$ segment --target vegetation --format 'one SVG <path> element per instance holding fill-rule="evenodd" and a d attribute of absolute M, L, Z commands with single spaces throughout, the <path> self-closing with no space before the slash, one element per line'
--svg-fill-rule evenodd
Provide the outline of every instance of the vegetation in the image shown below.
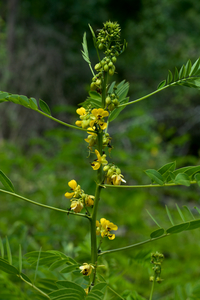
<path fill-rule="evenodd" d="M 86 160 L 86 147 L 80 147 L 84 135 L 82 131 L 68 130 L 35 112 L 10 102 L 1 104 L 1 170 L 11 178 L 18 193 L 45 205 L 57 206 L 65 210 L 67 201 L 62 194 L 67 190 L 67 184 L 73 177 L 90 196 L 94 192 L 93 170 L 88 167 L 88 162 L 92 162 L 95 154 Z M 152 97 L 127 108 L 109 126 L 109 133 L 114 147 L 108 160 L 118 165 L 129 185 L 149 184 L 148 178 L 142 171 L 146 169 L 159 170 L 164 163 L 172 162 L 169 167 L 178 169 L 188 165 L 199 166 L 198 145 L 198 91 L 177 86 L 172 89 L 165 88 L 161 95 L 161 90 Z M 130 19 L 120 20 L 117 16 L 117 9 L 112 10 L 113 16 L 121 21 L 123 35 L 127 37 L 128 47 L 116 64 L 117 70 L 114 80 L 119 83 L 126 77 L 131 84 L 129 94 L 131 101 L 152 92 L 159 81 L 163 79 L 168 68 L 173 70 L 175 64 L 180 71 L 182 63 L 190 57 L 193 65 L 198 55 L 198 43 L 194 36 L 198 34 L 198 18 L 194 16 L 199 11 L 189 1 L 171 4 L 165 3 L 159 4 L 152 2 L 152 9 L 143 3 L 136 9 L 134 21 Z M 155 288 L 153 299 L 182 299 L 198 297 L 198 229 L 191 231 L 186 231 L 154 242 L 154 243 L 101 257 L 103 266 L 100 273 L 115 291 L 123 297 L 137 299 L 136 292 L 146 298 L 150 296 L 151 285 L 148 278 L 153 275 L 150 264 L 151 254 L 157 250 L 164 254 L 162 277 L 164 281 Z M 114 241 L 104 240 L 102 246 L 105 251 L 111 248 L 123 247 L 149 239 L 150 234 L 158 228 L 146 211 L 147 210 L 161 227 L 167 230 L 172 226 L 165 212 L 165 204 L 169 209 L 173 221 L 177 224 L 183 221 L 176 207 L 176 202 L 181 210 L 186 222 L 192 219 L 190 212 L 181 206 L 186 205 L 198 220 L 198 210 L 193 208 L 198 206 L 198 185 L 191 185 L 190 188 L 182 186 L 140 189 L 113 188 L 102 192 L 102 200 L 99 207 L 99 220 L 102 216 L 118 225 Z M 89 253 L 90 249 L 89 236 L 84 237 L 89 230 L 86 220 L 70 216 L 63 217 L 57 212 L 38 208 L 1 193 L 1 236 L 6 249 L 6 234 L 11 246 L 14 266 L 18 267 L 18 248 L 21 243 L 22 253 L 37 251 L 42 247 L 42 251 L 55 249 L 80 262 L 90 261 Z M 93 28 L 100 28 L 101 19 L 92 21 L 91 15 L 86 22 L 78 23 L 79 28 L 73 25 L 73 37 L 69 38 L 74 56 L 68 78 L 64 79 L 60 90 L 54 88 L 51 80 L 45 76 L 48 68 L 40 75 L 45 81 L 40 85 L 37 75 L 38 67 L 35 60 L 31 69 L 32 77 L 29 81 L 36 84 L 22 84 L 26 82 L 15 75 L 23 66 L 23 76 L 27 77 L 29 64 L 20 66 L 19 51 L 34 51 L 34 47 L 27 48 L 20 43 L 15 51 L 15 63 L 9 76 L 5 71 L 7 67 L 6 53 L 2 43 L 1 52 L 2 69 L 1 80 L 1 89 L 17 94 L 23 94 L 47 100 L 53 115 L 67 123 L 74 124 L 76 119 L 74 104 L 84 100 L 84 85 L 89 89 L 90 69 L 86 69 L 80 59 L 80 38 L 77 33 L 86 30 L 87 23 L 96 24 Z M 22 284 L 14 276 L 1 272 L 1 286 L 5 292 L 2 299 L 10 298 L 10 291 L 15 292 L 16 299 L 36 297 L 28 286 Z M 38 266 L 37 278 L 24 258 L 23 270 L 36 285 L 42 287 L 42 277 L 57 278 L 58 273 L 53 274 L 46 267 Z M 34 9 L 40 13 L 29 18 L 29 25 L 42 26 L 44 35 L 49 25 L 48 20 L 41 20 L 42 10 Z M 23 18 L 27 18 L 27 7 L 22 0 L 20 4 L 20 27 Z M 92 67 L 96 62 L 91 46 L 91 39 L 88 38 Z M 65 66 L 70 57 L 63 47 L 66 57 Z M 163 43 L 168 38 L 169 42 L 163 51 Z M 130 290 L 133 296 L 123 293 L 125 289 Z M 54 45 L 52 41 L 47 47 L 47 52 Z M 194 24 L 193 35 L 188 25 Z M 21 3 L 26 11 L 21 15 Z M 21 34 L 26 35 L 26 30 L 21 28 Z M 163 10 L 162 18 L 156 18 Z M 176 48 L 172 47 L 172 41 L 176 42 Z M 107 299 L 117 296 L 111 293 Z M 69 4 L 71 14 L 73 5 Z M 185 24 L 182 31 L 180 24 Z M 52 7 L 50 5 L 45 16 Z M 51 82 L 49 90 L 47 83 Z M 71 86 L 78 87 L 71 90 Z M 138 56 L 141 61 L 138 65 Z M 3 35 L 7 37 L 6 30 Z M 12 73 L 12 86 L 10 83 Z"/>

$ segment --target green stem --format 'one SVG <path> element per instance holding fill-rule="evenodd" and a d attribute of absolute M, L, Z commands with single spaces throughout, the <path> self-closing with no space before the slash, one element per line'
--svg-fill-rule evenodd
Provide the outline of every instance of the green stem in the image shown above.
<path fill-rule="evenodd" d="M 146 244 L 150 242 L 152 242 L 159 239 L 163 238 L 170 235 L 171 234 L 166 233 L 168 234 L 165 234 L 159 237 L 146 240 L 146 241 L 131 245 L 120 248 L 104 251 L 101 252 L 97 255 L 100 256 L 106 254 L 117 252 L 130 249 L 136 247 Z"/>
<path fill-rule="evenodd" d="M 25 280 L 21 275 L 17 275 L 20 279 L 30 286 L 45 297 L 49 299 L 51 298 L 48 296 L 48 295 L 38 288 L 33 284 Z"/>
<path fill-rule="evenodd" d="M 96 223 L 98 206 L 99 200 L 102 187 L 101 187 L 103 175 L 102 169 L 102 165 L 97 171 L 97 178 L 95 195 L 94 204 L 92 214 L 90 219 L 91 229 L 91 263 L 96 266 L 97 266 L 98 252 L 97 246 L 96 229 Z M 98 150 L 101 156 L 102 154 L 102 145 L 103 133 L 102 131 L 98 133 Z M 94 286 L 96 274 L 96 268 L 95 271 L 91 274 L 90 281 Z"/>
<path fill-rule="evenodd" d="M 5 190 L 0 189 L 0 192 L 2 192 L 6 194 L 8 194 L 15 197 L 28 202 L 35 205 L 45 208 L 60 212 L 64 213 L 71 214 L 78 216 L 84 217 L 89 219 L 91 217 L 84 214 L 77 213 L 70 211 L 54 207 L 39 203 L 24 197 L 15 193 L 10 192 Z"/>
<path fill-rule="evenodd" d="M 115 291 L 109 286 L 106 287 L 109 289 L 116 295 L 121 299 L 124 300 L 124 298 L 123 298 Z"/>
<path fill-rule="evenodd" d="M 184 185 L 173 183 L 165 183 L 162 185 L 157 184 L 141 185 L 111 185 L 105 184 L 101 186 L 104 188 L 146 188 L 163 187 L 178 186 L 182 186 Z M 196 181 L 190 181 L 190 184 L 195 184 L 198 182 Z"/>
<path fill-rule="evenodd" d="M 40 110 L 36 109 L 35 111 L 36 111 L 41 114 L 45 116 L 54 121 L 56 121 L 56 122 L 68 127 L 79 130 L 84 131 L 90 132 L 94 133 L 95 132 L 87 129 L 81 128 L 80 127 L 69 124 L 62 121 L 53 117 L 52 116 L 47 114 Z"/>
<path fill-rule="evenodd" d="M 105 104 L 106 94 L 106 89 L 108 76 L 108 72 L 104 72 L 104 78 L 102 90 L 102 107 L 105 108 Z"/>
<path fill-rule="evenodd" d="M 152 286 L 149 300 L 152 300 L 154 288 L 155 282 L 155 275 L 154 277 L 154 281 L 153 279 Z"/>

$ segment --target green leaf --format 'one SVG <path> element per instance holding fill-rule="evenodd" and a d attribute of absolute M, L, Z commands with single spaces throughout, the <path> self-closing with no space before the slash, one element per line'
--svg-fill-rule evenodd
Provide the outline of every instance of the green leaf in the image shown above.
<path fill-rule="evenodd" d="M 86 298 L 86 299 L 90 299 L 93 300 L 93 299 L 97 300 L 101 300 L 103 298 L 101 297 L 95 292 L 93 292 L 93 289 L 88 295 Z"/>
<path fill-rule="evenodd" d="M 38 107 L 37 102 L 35 98 L 31 98 L 29 99 L 30 107 L 30 108 L 34 110 L 38 110 Z"/>
<path fill-rule="evenodd" d="M 183 173 L 179 173 L 176 177 L 175 179 L 175 183 L 178 184 L 186 186 L 190 186 L 190 182 L 189 177 L 187 174 Z"/>
<path fill-rule="evenodd" d="M 32 284 L 31 280 L 23 273 L 20 273 L 20 275 L 23 279 Z"/>
<path fill-rule="evenodd" d="M 147 176 L 151 178 L 153 182 L 158 183 L 156 184 L 162 185 L 164 184 L 164 180 L 161 174 L 157 171 L 153 169 L 149 169 L 144 172 L 148 175 Z"/>
<path fill-rule="evenodd" d="M 178 80 L 179 78 L 179 73 L 177 67 L 175 67 L 174 80 L 174 82 Z"/>
<path fill-rule="evenodd" d="M 190 73 L 192 65 L 191 60 L 189 59 L 186 64 L 185 69 L 186 69 L 185 76 L 186 77 L 188 77 Z"/>
<path fill-rule="evenodd" d="M 97 100 L 101 102 L 102 100 L 102 99 L 99 93 L 95 91 L 90 91 L 89 94 L 92 99 Z"/>
<path fill-rule="evenodd" d="M 8 261 L 11 266 L 12 264 L 12 257 L 9 241 L 7 237 L 6 238 L 6 246 Z"/>
<path fill-rule="evenodd" d="M 200 63 L 200 58 L 198 58 L 193 65 L 189 74 L 189 76 L 196 75 L 194 74 L 198 71 Z"/>
<path fill-rule="evenodd" d="M 154 221 L 157 226 L 161 228 L 161 227 L 158 223 L 153 217 L 148 210 L 146 210 L 149 215 L 153 221 Z"/>
<path fill-rule="evenodd" d="M 121 101 L 125 98 L 126 98 L 127 95 L 129 90 L 129 84 L 127 81 L 126 84 L 124 79 L 121 83 L 123 82 L 123 85 L 118 84 L 116 92 L 117 96 L 118 94 L 119 99 L 118 99 L 121 104 Z"/>
<path fill-rule="evenodd" d="M 185 205 L 184 204 L 183 209 L 184 207 L 195 221 L 195 218 L 190 209 Z"/>
<path fill-rule="evenodd" d="M 83 58 L 86 62 L 90 64 L 91 63 L 89 57 L 88 49 L 87 45 L 86 32 L 85 32 L 83 36 L 83 41 L 82 45 L 83 47 L 83 51 L 81 51 L 82 53 Z"/>
<path fill-rule="evenodd" d="M 195 167 L 191 167 L 183 173 L 187 174 L 190 178 L 191 177 L 196 173 L 200 171 L 200 166 L 193 166 Z"/>
<path fill-rule="evenodd" d="M 8 101 L 10 101 L 17 104 L 20 104 L 19 97 L 20 96 L 16 94 L 12 94 L 7 97 Z"/>
<path fill-rule="evenodd" d="M 1 270 L 9 274 L 19 274 L 19 272 L 15 267 L 11 265 L 5 260 L 1 258 L 0 259 L 0 270 Z"/>
<path fill-rule="evenodd" d="M 42 111 L 49 115 L 51 115 L 51 112 L 49 107 L 47 103 L 44 101 L 40 99 L 39 100 L 39 105 Z"/>
<path fill-rule="evenodd" d="M 60 273 L 68 273 L 73 271 L 77 269 L 79 266 L 78 264 L 74 265 L 71 265 L 61 270 Z"/>
<path fill-rule="evenodd" d="M 183 65 L 180 70 L 179 73 L 179 79 L 181 79 L 185 77 L 186 72 L 185 65 Z"/>
<path fill-rule="evenodd" d="M 3 101 L 1 102 L 6 101 L 8 100 L 4 99 L 8 96 L 9 96 L 9 93 L 5 92 L 0 92 L 0 103 L 2 99 Z"/>
<path fill-rule="evenodd" d="M 56 269 L 57 268 L 62 267 L 60 266 L 66 265 L 66 264 L 68 261 L 68 259 L 63 259 L 53 262 L 49 268 L 50 271 L 51 269 L 51 271 Z"/>
<path fill-rule="evenodd" d="M 113 89 L 116 83 L 115 81 L 113 83 L 112 81 L 112 85 L 111 83 L 108 90 L 108 94 L 113 93 Z M 118 88 L 119 86 L 121 84 L 118 84 Z"/>
<path fill-rule="evenodd" d="M 168 71 L 167 84 L 170 84 L 171 83 L 173 79 L 173 75 L 171 71 L 169 69 Z"/>
<path fill-rule="evenodd" d="M 161 82 L 160 83 L 157 88 L 157 90 L 158 90 L 164 87 L 166 83 L 166 80 L 164 80 Z"/>
<path fill-rule="evenodd" d="M 196 174 L 195 175 L 195 179 L 197 182 L 198 186 L 200 186 L 200 174 L 198 173 Z"/>
<path fill-rule="evenodd" d="M 162 176 L 164 180 L 167 179 L 168 175 L 169 175 L 169 171 L 174 171 L 174 170 L 176 166 L 176 162 L 170 162 L 172 163 L 168 163 L 163 166 L 159 169 L 158 170 L 158 171 Z"/>
<path fill-rule="evenodd" d="M 189 226 L 186 230 L 191 230 L 195 229 L 200 228 L 200 220 L 193 220 L 195 221 L 190 221 L 190 225 Z"/>
<path fill-rule="evenodd" d="M 52 299 L 60 299 L 61 296 L 68 296 L 70 294 L 72 296 L 78 297 L 78 298 L 82 299 L 83 293 L 76 289 L 72 288 L 63 288 L 58 290 L 57 290 L 50 293 L 49 292 L 49 297 Z"/>
<path fill-rule="evenodd" d="M 26 107 L 30 107 L 30 105 L 28 97 L 21 95 L 20 94 L 19 99 L 20 104 Z"/>
<path fill-rule="evenodd" d="M 53 289 L 53 291 L 58 290 L 58 288 L 55 282 L 55 280 L 51 279 L 38 279 L 37 282 L 41 285 L 45 287 L 47 289 L 52 291 Z"/>
<path fill-rule="evenodd" d="M 158 229 L 152 232 L 150 235 L 151 238 L 155 238 L 159 237 L 163 235 L 165 231 L 163 228 L 159 228 L 161 229 Z"/>
<path fill-rule="evenodd" d="M 199 208 L 195 206 L 194 208 L 198 211 L 199 215 L 200 213 L 200 209 Z"/>
<path fill-rule="evenodd" d="M 96 291 L 94 290 L 99 290 L 104 292 L 107 286 L 107 283 L 105 282 L 101 282 L 97 284 L 93 287 L 93 289 L 91 290 Z"/>
<path fill-rule="evenodd" d="M 2 260 L 4 257 L 4 249 L 3 242 L 0 236 L 0 248 L 1 256 Z"/>
<path fill-rule="evenodd" d="M 174 226 L 174 223 L 172 217 L 168 208 L 166 204 L 165 208 L 166 206 L 166 211 L 170 221 L 173 226 Z"/>
<path fill-rule="evenodd" d="M 184 231 L 190 226 L 190 222 L 186 222 L 188 223 L 184 223 L 176 225 L 167 229 L 166 232 L 172 234 L 178 233 Z"/>
<path fill-rule="evenodd" d="M 79 285 L 75 283 L 70 281 L 61 280 L 56 282 L 58 286 L 61 286 L 67 288 L 71 288 L 81 292 L 83 297 L 84 295 L 85 297 L 85 292 L 83 288 Z"/>
<path fill-rule="evenodd" d="M 177 209 L 180 216 L 183 222 L 187 222 L 186 221 L 178 205 L 176 204 Z"/>
<path fill-rule="evenodd" d="M 4 187 L 8 190 L 12 192 L 14 192 L 14 188 L 12 183 L 10 179 L 1 171 L 0 172 L 0 180 Z"/>

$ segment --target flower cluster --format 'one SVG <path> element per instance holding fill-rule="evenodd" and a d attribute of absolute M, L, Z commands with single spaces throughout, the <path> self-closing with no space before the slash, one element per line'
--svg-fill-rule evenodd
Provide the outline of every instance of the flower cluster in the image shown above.
<path fill-rule="evenodd" d="M 115 234 L 110 233 L 110 231 L 115 230 L 115 232 L 118 228 L 117 225 L 114 224 L 104 218 L 101 218 L 99 223 L 98 219 L 96 222 L 96 233 L 97 235 L 101 235 L 102 239 L 103 237 L 107 237 L 111 240 L 115 239 Z"/>
<path fill-rule="evenodd" d="M 66 198 L 71 199 L 71 206 L 70 208 L 76 213 L 80 213 L 84 206 L 87 207 L 92 206 L 94 203 L 94 196 L 86 194 L 84 192 L 74 179 L 67 183 L 73 192 L 66 192 L 65 195 Z"/>
<path fill-rule="evenodd" d="M 109 163 L 111 164 L 109 164 L 105 166 L 104 165 L 103 171 L 107 172 L 106 173 L 106 182 L 107 184 L 120 185 L 122 181 L 123 182 L 125 183 L 127 182 L 123 179 L 124 177 L 121 173 L 121 172 L 120 168 L 119 168 L 113 164 Z"/>
<path fill-rule="evenodd" d="M 154 272 L 154 276 L 152 276 L 150 277 L 150 281 L 152 281 L 156 280 L 156 282 L 160 283 L 164 280 L 160 278 L 161 273 L 161 265 L 163 261 L 164 257 L 164 255 L 160 253 L 156 252 L 157 253 L 152 253 L 151 256 L 151 262 L 154 266 L 152 268 Z"/>
<path fill-rule="evenodd" d="M 96 109 L 96 108 L 91 110 L 91 109 L 86 110 L 84 107 L 82 107 L 76 110 L 77 114 L 79 114 L 81 120 L 77 120 L 75 123 L 76 125 L 85 129 L 91 130 L 98 129 L 104 130 L 107 126 L 107 124 L 104 120 L 104 118 L 109 116 L 109 112 L 108 111 L 103 109 L 103 108 Z"/>

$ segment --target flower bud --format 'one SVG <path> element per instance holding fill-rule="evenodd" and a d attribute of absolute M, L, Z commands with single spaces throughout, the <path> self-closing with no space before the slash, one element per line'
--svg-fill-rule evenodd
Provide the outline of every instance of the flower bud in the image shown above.
<path fill-rule="evenodd" d="M 99 63 L 97 63 L 94 68 L 96 69 L 94 70 L 99 70 L 101 68 L 101 64 Z"/>
<path fill-rule="evenodd" d="M 111 102 L 111 99 L 108 95 L 108 97 L 106 97 L 106 103 L 108 106 Z"/>

